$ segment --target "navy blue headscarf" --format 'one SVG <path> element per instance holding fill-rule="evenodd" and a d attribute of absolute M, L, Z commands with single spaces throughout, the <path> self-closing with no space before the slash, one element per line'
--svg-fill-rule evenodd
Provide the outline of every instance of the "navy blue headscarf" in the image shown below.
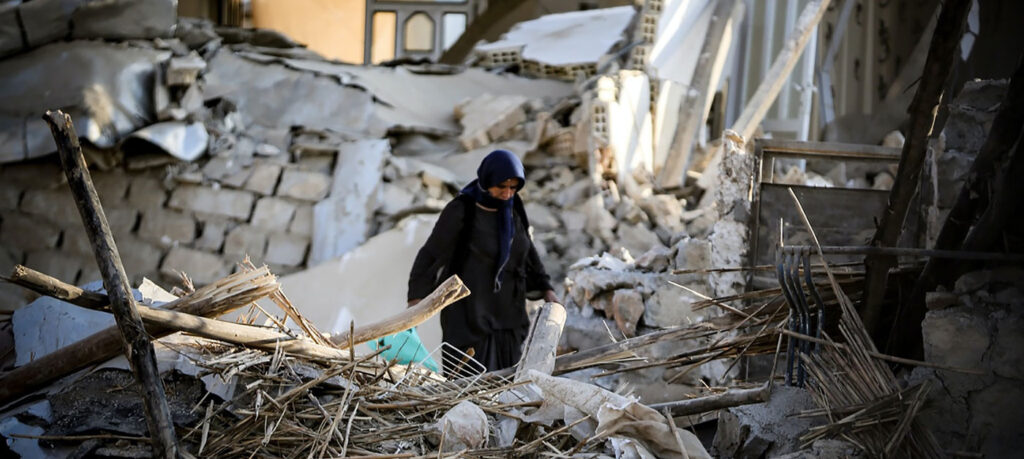
<path fill-rule="evenodd" d="M 503 278 L 503 270 L 509 258 L 514 235 L 513 212 L 513 202 L 517 197 L 505 201 L 492 197 L 486 189 L 513 178 L 518 179 L 517 191 L 525 185 L 525 177 L 523 165 L 516 155 L 506 150 L 495 150 L 484 158 L 477 170 L 477 178 L 462 189 L 461 193 L 472 196 L 478 203 L 485 207 L 497 209 L 498 213 L 498 240 L 499 254 L 498 265 L 494 279 L 494 292 L 500 291 Z"/>

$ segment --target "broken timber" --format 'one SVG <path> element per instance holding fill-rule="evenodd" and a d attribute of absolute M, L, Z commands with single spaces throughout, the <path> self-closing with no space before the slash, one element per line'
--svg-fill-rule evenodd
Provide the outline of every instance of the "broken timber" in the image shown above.
<path fill-rule="evenodd" d="M 156 362 L 155 352 L 140 317 L 106 217 L 93 184 L 70 116 L 59 111 L 47 111 L 44 119 L 51 129 L 69 186 L 80 213 L 100 270 L 105 288 L 111 301 L 111 309 L 120 332 L 122 347 L 137 381 L 144 406 L 144 411 L 153 445 L 155 457 L 177 458 L 180 454 L 172 420 L 163 385 Z"/>
<path fill-rule="evenodd" d="M 941 102 L 944 85 L 950 74 L 972 2 L 968 0 L 949 0 L 943 4 L 932 38 L 927 58 L 917 91 L 909 107 L 910 123 L 894 183 L 891 189 L 887 207 L 880 217 L 878 228 L 869 245 L 880 247 L 894 247 L 899 240 L 912 197 L 916 194 L 921 171 L 938 108 Z M 889 270 L 896 266 L 896 258 L 892 256 L 868 256 L 865 261 L 865 298 L 860 312 L 866 329 L 872 337 L 879 339 L 882 307 Z M 920 335 L 920 324 L 914 324 L 915 334 Z M 919 355 L 919 350 L 908 350 L 911 356 Z M 907 333 L 911 330 L 901 330 L 900 333 Z"/>
<path fill-rule="evenodd" d="M 337 348 L 325 346 L 306 340 L 265 328 L 216 320 L 181 312 L 141 305 L 137 305 L 140 317 L 148 325 L 169 330 L 186 332 L 203 337 L 274 352 L 279 348 L 284 352 L 316 360 L 349 360 L 350 354 Z M 20 265 L 16 265 L 9 281 L 42 294 L 47 294 L 47 290 L 70 293 L 67 298 L 55 297 L 75 305 L 94 310 L 107 310 L 108 299 L 106 295 L 86 291 L 34 270 Z"/>
<path fill-rule="evenodd" d="M 753 96 L 746 104 L 744 109 L 731 129 L 740 134 L 744 142 L 750 142 L 758 127 L 770 108 L 792 72 L 809 40 L 829 5 L 830 0 L 813 0 L 807 4 L 798 19 L 796 26 L 787 38 L 781 50 Z M 715 164 L 719 163 L 724 152 L 724 146 L 715 147 L 710 164 L 706 170 L 711 170 Z M 705 173 L 698 182 L 703 189 L 711 188 L 718 177 Z"/>
<path fill-rule="evenodd" d="M 557 346 L 560 340 L 566 319 L 566 312 L 564 307 L 560 304 L 552 302 L 546 302 L 538 311 L 525 342 L 522 357 L 516 369 L 514 381 L 519 382 L 525 379 L 528 372 L 534 370 L 550 375 L 554 369 L 555 365 Z"/>
<path fill-rule="evenodd" d="M 708 114 L 717 79 L 712 76 L 720 74 L 725 57 L 728 53 L 728 47 L 723 45 L 723 38 L 732 15 L 740 0 L 722 0 L 717 2 L 711 16 L 710 23 L 689 87 L 681 104 L 683 109 L 672 140 L 668 157 L 658 177 L 660 188 L 673 188 L 682 186 L 684 173 L 688 164 L 695 134 Z"/>
<path fill-rule="evenodd" d="M 355 329 L 354 332 L 346 332 L 330 338 L 331 342 L 337 345 L 347 347 L 350 343 L 359 344 L 406 330 L 422 323 L 449 305 L 469 295 L 470 291 L 456 274 L 446 280 L 429 295 L 414 306 L 408 308 L 386 320 Z"/>
<path fill-rule="evenodd" d="M 116 357 L 120 348 L 120 333 L 116 327 L 109 327 L 66 347 L 57 350 L 0 376 L 0 405 L 8 402 L 59 378 L 86 367 Z M 235 273 L 164 305 L 164 309 L 205 317 L 218 316 L 251 303 L 268 295 L 279 288 L 275 278 L 265 267 L 254 271 Z M 157 327 L 149 327 L 145 330 L 155 339 L 170 334 L 173 330 Z"/>
<path fill-rule="evenodd" d="M 348 342 L 343 343 L 344 347 L 339 348 L 327 346 L 308 340 L 265 328 L 211 319 L 179 311 L 137 305 L 141 319 L 150 326 L 173 331 L 180 331 L 207 338 L 273 352 L 279 349 L 286 353 L 317 360 L 350 360 L 350 353 L 342 350 L 348 346 Z M 54 296 L 72 304 L 94 310 L 106 310 L 108 299 L 106 295 L 86 291 L 34 270 L 20 265 L 16 265 L 9 281 L 23 287 L 45 295 L 50 291 L 56 292 L 65 298 Z M 365 327 L 356 329 L 356 336 L 372 336 L 370 340 L 393 334 L 385 331 L 395 327 L 387 326 L 370 331 Z M 457 276 L 449 280 L 458 288 L 462 285 Z M 374 337 L 375 332 L 383 334 Z"/>
<path fill-rule="evenodd" d="M 671 415 L 676 417 L 694 415 L 731 407 L 766 402 L 770 394 L 770 384 L 766 383 L 760 387 L 748 389 L 731 389 L 723 393 L 710 395 L 687 400 L 654 404 L 649 406 L 660 412 L 668 410 Z"/>

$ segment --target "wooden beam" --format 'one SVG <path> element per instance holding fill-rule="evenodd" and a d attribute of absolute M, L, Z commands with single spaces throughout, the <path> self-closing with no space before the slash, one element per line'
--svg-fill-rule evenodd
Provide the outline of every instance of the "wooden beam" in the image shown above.
<path fill-rule="evenodd" d="M 538 311 L 525 342 L 522 358 L 517 366 L 514 381 L 519 382 L 526 379 L 526 375 L 531 369 L 550 375 L 555 367 L 556 352 L 566 319 L 566 312 L 564 307 L 559 303 L 546 302 Z"/>
<path fill-rule="evenodd" d="M 816 28 L 828 7 L 830 0 L 811 0 L 804 8 L 799 17 L 796 26 L 788 36 L 781 50 L 752 97 L 745 105 L 744 109 L 731 129 L 740 135 L 745 143 L 750 143 L 753 136 L 788 79 L 808 42 L 812 33 Z M 717 178 L 708 172 L 717 169 L 724 151 L 720 145 L 714 150 L 709 166 L 698 182 L 702 188 L 708 189 L 716 185 Z M 711 200 L 706 200 L 707 205 Z"/>
<path fill-rule="evenodd" d="M 121 343 L 139 386 L 155 457 L 168 458 L 177 458 L 180 454 L 172 418 L 168 406 L 162 381 L 156 363 L 155 352 L 140 317 L 106 217 L 93 184 L 70 116 L 58 110 L 46 112 L 44 119 L 50 127 L 67 180 L 80 214 L 102 276 L 104 286 L 111 301 L 111 307 L 122 339 Z"/>
<path fill-rule="evenodd" d="M 822 129 L 835 121 L 835 104 L 832 89 L 831 73 L 839 47 L 845 35 L 846 30 L 853 7 L 858 2 L 855 0 L 843 0 L 843 5 L 841 9 L 828 47 L 818 71 L 819 100 L 821 104 L 820 116 Z"/>
<path fill-rule="evenodd" d="M 731 129 L 740 134 L 746 142 L 749 142 L 788 79 L 815 29 L 826 11 L 830 2 L 829 0 L 812 0 L 807 4 L 799 17 L 796 26 L 788 36 L 783 46 L 768 72 L 763 78 L 756 92 L 748 102 L 737 120 Z"/>
<path fill-rule="evenodd" d="M 1024 129 L 1024 52 L 1018 59 L 1018 66 L 1010 80 L 1007 93 L 993 122 L 985 142 L 973 162 L 955 202 L 945 220 L 934 245 L 934 249 L 947 250 L 958 250 L 970 229 L 975 223 L 975 218 L 987 205 L 995 176 Z M 927 262 L 918 280 L 915 290 L 921 298 L 938 283 L 947 284 L 955 280 L 944 274 L 945 268 L 955 261 L 932 258 Z"/>
<path fill-rule="evenodd" d="M 192 333 L 198 336 L 273 352 L 279 348 L 287 353 L 313 359 L 326 360 L 349 360 L 350 352 L 324 345 L 266 328 L 212 319 L 172 310 L 137 305 L 140 317 L 151 328 Z M 17 264 L 10 279 L 11 282 L 47 296 L 47 291 L 66 292 L 73 292 L 80 289 L 50 276 Z M 78 295 L 67 299 L 59 298 L 72 304 L 93 310 L 108 311 L 108 296 L 92 292 L 83 292 L 91 295 Z"/>
<path fill-rule="evenodd" d="M 685 169 L 688 165 L 692 147 L 697 131 L 703 124 L 708 115 L 717 80 L 714 76 L 720 76 L 729 47 L 724 45 L 725 31 L 734 11 L 740 4 L 740 0 L 716 0 L 707 33 L 699 55 L 689 87 L 680 105 L 682 109 L 669 151 L 669 155 L 658 176 L 658 183 L 661 188 L 673 188 L 683 186 Z"/>
<path fill-rule="evenodd" d="M 408 308 L 386 320 L 358 328 L 353 332 L 345 332 L 330 338 L 330 341 L 339 346 L 347 347 L 350 343 L 359 344 L 403 331 L 420 324 L 439 312 L 449 305 L 469 295 L 470 291 L 456 274 L 446 280 L 429 295 L 414 306 Z"/>
<path fill-rule="evenodd" d="M 898 167 L 897 176 L 891 189 L 887 207 L 880 217 L 878 228 L 869 245 L 883 247 L 893 247 L 897 245 L 911 201 L 919 186 L 921 171 L 938 108 L 942 100 L 943 88 L 953 68 L 969 10 L 972 2 L 968 0 L 947 0 L 942 7 L 931 42 L 925 65 L 916 94 L 908 109 L 910 122 Z M 882 303 L 885 296 L 889 270 L 896 266 L 897 259 L 892 256 L 868 256 L 865 260 L 866 271 L 864 301 L 861 306 L 860 312 L 866 330 L 879 342 L 880 336 Z M 906 329 L 899 333 L 908 333 Z"/>
<path fill-rule="evenodd" d="M 350 354 L 347 350 L 348 342 L 342 343 L 336 348 L 264 328 L 216 320 L 167 308 L 153 308 L 141 305 L 136 305 L 141 318 L 149 326 L 149 330 L 181 331 L 208 338 L 275 352 L 280 347 L 284 352 L 315 359 L 335 359 L 350 360 Z M 82 291 L 81 289 L 45 274 L 18 264 L 13 270 L 10 282 L 41 294 Z M 414 315 L 418 319 L 421 315 L 404 313 L 384 321 L 385 325 L 378 324 L 355 328 L 356 344 L 372 340 L 395 333 L 388 331 L 397 327 L 399 331 L 412 327 L 405 316 Z M 65 301 L 91 310 L 106 310 L 108 296 L 93 292 L 76 295 L 66 295 Z M 451 288 L 466 289 L 458 277 L 454 276 L 437 289 L 442 292 L 435 297 L 458 299 L 462 296 L 443 294 Z M 371 337 L 364 341 L 357 341 L 366 336 Z M 565 315 L 562 308 L 562 324 Z"/>
<path fill-rule="evenodd" d="M 16 265 L 12 271 L 11 277 L 6 279 L 9 282 L 31 290 L 42 295 L 49 296 L 70 303 L 91 309 L 106 309 L 109 304 L 109 298 L 104 294 L 84 290 L 78 287 L 61 281 L 57 279 L 22 265 Z"/>
<path fill-rule="evenodd" d="M 0 375 L 0 405 L 40 388 L 57 379 L 94 364 L 108 360 L 116 356 L 120 349 L 120 333 L 118 327 L 109 327 L 74 343 Z M 235 273 L 165 305 L 164 309 L 206 317 L 218 316 L 261 299 L 279 288 L 275 278 L 265 267 L 254 271 Z M 165 336 L 175 331 L 165 328 L 149 327 L 145 330 L 155 338 Z"/>
<path fill-rule="evenodd" d="M 671 415 L 676 417 L 700 414 L 725 408 L 766 402 L 770 395 L 769 385 L 766 383 L 760 387 L 748 389 L 730 389 L 723 393 L 710 395 L 687 400 L 661 403 L 650 405 L 655 410 L 662 412 L 667 409 Z"/>

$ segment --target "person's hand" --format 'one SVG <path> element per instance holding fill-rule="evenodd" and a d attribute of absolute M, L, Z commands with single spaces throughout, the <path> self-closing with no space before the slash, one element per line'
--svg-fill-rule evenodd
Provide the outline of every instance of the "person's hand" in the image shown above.
<path fill-rule="evenodd" d="M 546 290 L 544 296 L 544 300 L 547 302 L 557 303 L 561 304 L 561 301 L 557 296 L 553 290 Z"/>
<path fill-rule="evenodd" d="M 407 308 L 410 308 L 416 305 L 417 304 L 422 300 L 420 299 L 411 299 L 413 300 L 408 300 L 407 304 Z"/>

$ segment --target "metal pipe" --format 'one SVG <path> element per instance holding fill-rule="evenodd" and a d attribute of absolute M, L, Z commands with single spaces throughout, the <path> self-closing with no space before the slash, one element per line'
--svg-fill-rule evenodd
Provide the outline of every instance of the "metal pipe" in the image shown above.
<path fill-rule="evenodd" d="M 989 261 L 1024 261 L 1024 255 L 988 252 L 979 252 L 896 247 L 850 246 L 820 246 L 821 252 L 825 254 L 848 254 L 871 255 L 916 256 L 938 258 Z M 804 251 L 811 253 L 816 253 L 818 247 L 810 246 L 788 246 L 789 249 Z"/>

